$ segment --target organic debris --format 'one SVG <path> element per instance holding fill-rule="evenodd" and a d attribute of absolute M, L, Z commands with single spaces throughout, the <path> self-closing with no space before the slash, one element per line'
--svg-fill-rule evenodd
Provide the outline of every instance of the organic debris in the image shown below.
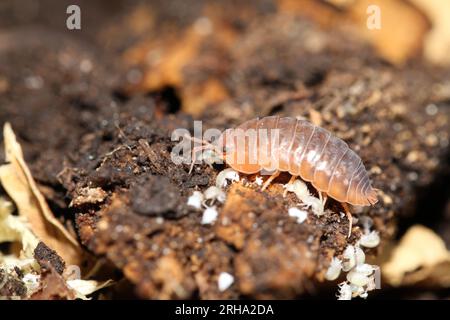
<path fill-rule="evenodd" d="M 442 239 L 431 230 L 421 225 L 415 225 L 408 230 L 394 249 L 389 260 L 383 264 L 382 268 L 383 272 L 383 276 L 390 285 L 396 286 L 419 285 L 433 287 L 450 288 L 450 253 Z"/>
<path fill-rule="evenodd" d="M 4 168 L 14 183 L 3 183 L 20 215 L 8 217 L 8 239 L 16 239 L 1 259 L 20 269 L 7 268 L 8 279 L 18 280 L 15 292 L 21 296 L 22 281 L 30 293 L 39 289 L 41 297 L 74 298 L 69 281 L 81 279 L 66 276 L 74 267 L 61 250 L 74 244 L 63 234 L 66 229 L 100 265 L 104 262 L 134 291 L 132 297 L 155 299 L 206 299 L 334 297 L 338 282 L 340 298 L 383 296 L 385 288 L 368 293 L 376 263 L 396 233 L 418 220 L 448 235 L 441 203 L 445 200 L 449 145 L 450 100 L 448 70 L 430 66 L 419 57 L 430 31 L 436 29 L 430 15 L 408 2 L 397 0 L 374 1 L 382 10 L 382 30 L 367 30 L 367 1 L 306 0 L 218 2 L 172 0 L 132 3 L 126 6 L 83 2 L 84 9 L 95 19 L 83 19 L 90 36 L 83 32 L 72 38 L 54 28 L 52 11 L 42 10 L 33 23 L 46 26 L 45 37 L 39 28 L 19 28 L 19 20 L 12 13 L 0 9 L 1 25 L 7 25 L 0 46 L 0 122 L 12 124 L 25 155 L 14 154 Z M 179 143 L 170 139 L 175 128 L 194 133 L 194 119 L 202 122 L 202 130 L 234 128 L 249 119 L 273 115 L 312 120 L 343 140 L 361 157 L 375 188 L 379 189 L 379 202 L 373 207 L 352 207 L 353 227 L 347 239 L 348 223 L 341 204 L 328 197 L 325 207 L 312 184 L 300 180 L 302 202 L 293 192 L 283 196 L 290 175 L 282 173 L 264 192 L 260 189 L 267 177 L 239 173 L 216 161 L 210 152 L 204 155 L 205 164 L 196 164 L 189 175 L 189 163 L 174 163 L 171 153 Z M 22 250 L 32 253 L 41 240 L 50 250 L 41 245 L 36 259 L 29 255 L 21 259 L 19 242 L 26 237 L 21 228 L 28 225 L 33 240 Z M 50 235 L 35 232 L 36 223 L 53 229 L 63 249 L 52 244 Z M 110 298 L 118 287 L 103 290 Z M 87 279 L 109 279 L 95 273 Z M 45 288 L 50 283 L 61 290 L 60 295 L 52 288 Z M 56 218 L 63 230 L 49 222 Z M 33 175 L 25 174 L 24 160 Z M 3 139 L 11 146 L 11 135 Z M 57 1 L 50 0 L 48 5 L 56 7 Z M 92 285 L 86 282 L 81 291 Z"/>
<path fill-rule="evenodd" d="M 81 265 L 83 259 L 81 248 L 74 236 L 70 234 L 60 222 L 55 218 L 50 210 L 44 197 L 39 190 L 24 160 L 21 147 L 18 143 L 9 123 L 6 122 L 3 133 L 5 146 L 5 155 L 7 164 L 0 166 L 0 180 L 3 187 L 18 206 L 19 215 L 25 218 L 29 223 L 31 229 L 36 236 L 58 252 L 59 255 L 69 264 Z"/>

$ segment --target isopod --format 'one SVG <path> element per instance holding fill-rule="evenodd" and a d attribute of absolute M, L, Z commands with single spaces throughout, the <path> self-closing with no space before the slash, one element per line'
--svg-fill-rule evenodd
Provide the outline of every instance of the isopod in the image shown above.
<path fill-rule="evenodd" d="M 309 182 L 318 190 L 320 196 L 325 203 L 328 196 L 340 202 L 343 206 L 351 223 L 351 215 L 348 209 L 347 203 L 360 206 L 366 206 L 373 205 L 378 201 L 376 189 L 372 187 L 368 174 L 360 157 L 345 142 L 328 131 L 307 121 L 288 117 L 269 116 L 260 119 L 258 118 L 247 121 L 235 128 L 225 130 L 217 140 L 212 143 L 202 142 L 204 145 L 194 149 L 194 153 L 201 149 L 211 149 L 231 167 L 236 171 L 246 174 L 253 174 L 263 170 L 273 172 L 262 187 L 263 191 L 282 172 L 289 172 L 292 176 L 289 184 L 293 183 L 297 177 Z M 254 140 L 249 136 L 249 132 L 253 133 Z"/>

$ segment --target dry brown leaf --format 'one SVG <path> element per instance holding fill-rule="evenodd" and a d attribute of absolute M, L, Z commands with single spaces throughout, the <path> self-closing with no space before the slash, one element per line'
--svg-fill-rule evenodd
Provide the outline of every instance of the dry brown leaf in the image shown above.
<path fill-rule="evenodd" d="M 34 234 L 47 245 L 58 253 L 64 260 L 67 264 L 80 265 L 83 257 L 81 249 L 77 241 L 53 215 L 46 202 L 44 197 L 40 192 L 24 160 L 21 147 L 18 143 L 10 124 L 6 122 L 4 129 L 5 156 L 8 163 L 0 167 L 0 180 L 4 188 L 15 203 L 18 209 L 20 216 L 26 217 Z"/>
<path fill-rule="evenodd" d="M 425 37 L 429 29 L 429 24 L 425 16 L 416 8 L 404 1 L 398 0 L 365 0 L 343 1 L 328 1 L 329 5 L 313 0 L 278 0 L 280 10 L 285 13 L 303 15 L 310 17 L 323 26 L 327 28 L 340 28 L 349 26 L 374 46 L 380 55 L 392 63 L 400 65 L 405 63 L 409 59 L 420 54 Z M 377 5 L 381 11 L 381 30 L 369 30 L 367 27 L 367 20 L 369 16 L 366 9 L 371 5 Z"/>
<path fill-rule="evenodd" d="M 7 242 L 21 242 L 21 248 L 20 257 L 10 257 L 10 259 L 8 260 L 19 261 L 21 257 L 23 259 L 28 259 L 33 258 L 34 250 L 38 244 L 39 241 L 30 229 L 30 227 L 23 217 L 19 217 L 12 214 L 13 210 L 13 205 L 0 196 L 0 243 Z M 0 266 L 5 262 L 5 258 L 0 251 Z"/>
<path fill-rule="evenodd" d="M 450 65 L 450 19 L 448 18 L 450 14 L 450 1 L 434 0 L 411 0 L 413 4 L 414 4 L 424 12 L 431 21 L 432 25 L 432 29 L 426 36 L 424 47 L 424 55 L 430 62 L 443 65 Z"/>
<path fill-rule="evenodd" d="M 190 25 L 182 30 L 175 28 L 162 29 L 163 36 L 159 35 L 146 38 L 134 45 L 125 52 L 123 58 L 126 65 L 139 67 L 143 72 L 142 77 L 134 83 L 130 83 L 124 90 L 128 92 L 141 92 L 156 91 L 169 86 L 177 88 L 183 102 L 183 110 L 188 113 L 199 114 L 210 104 L 221 102 L 228 98 L 229 93 L 219 75 L 213 73 L 201 80 L 192 81 L 185 71 L 190 67 L 197 70 L 195 64 L 201 59 L 201 68 L 217 70 L 223 67 L 223 61 L 214 56 L 212 59 L 202 56 L 202 47 L 206 43 L 213 47 L 219 47 L 226 51 L 232 47 L 236 40 L 238 34 L 230 22 L 223 18 L 223 11 L 220 5 L 206 4 L 202 10 L 202 15 Z M 209 63 L 213 65 L 208 67 Z"/>
<path fill-rule="evenodd" d="M 431 230 L 421 225 L 415 225 L 410 228 L 393 251 L 389 260 L 381 266 L 382 274 L 389 284 L 395 286 L 417 284 L 421 283 L 431 286 L 446 287 L 450 287 L 450 253 L 447 249 L 443 240 Z"/>
<path fill-rule="evenodd" d="M 349 8 L 348 16 L 356 25 L 365 38 L 369 40 L 383 57 L 395 64 L 403 64 L 410 58 L 419 54 L 422 47 L 425 36 L 429 29 L 428 21 L 418 10 L 404 1 L 394 0 L 357 0 L 355 4 Z M 378 5 L 381 11 L 381 30 L 368 30 L 367 23 L 368 14 L 365 12 L 370 5 Z"/>
<path fill-rule="evenodd" d="M 322 124 L 322 117 L 321 113 L 313 109 L 310 109 L 309 114 L 310 112 L 310 120 L 313 124 L 317 126 L 321 126 Z"/>
<path fill-rule="evenodd" d="M 103 282 L 99 282 L 94 280 L 86 280 L 76 279 L 74 280 L 67 280 L 66 283 L 69 288 L 73 290 L 75 294 L 77 299 L 89 300 L 88 296 L 97 291 L 107 287 L 113 284 L 115 282 L 112 280 L 108 280 Z"/>
<path fill-rule="evenodd" d="M 193 25 L 185 30 L 173 32 L 166 32 L 163 37 L 154 37 L 150 39 L 145 39 L 128 49 L 124 54 L 124 62 L 128 65 L 145 65 L 144 75 L 142 80 L 134 90 L 156 90 L 166 86 L 181 86 L 183 79 L 182 70 L 196 55 L 205 36 L 197 31 Z"/>

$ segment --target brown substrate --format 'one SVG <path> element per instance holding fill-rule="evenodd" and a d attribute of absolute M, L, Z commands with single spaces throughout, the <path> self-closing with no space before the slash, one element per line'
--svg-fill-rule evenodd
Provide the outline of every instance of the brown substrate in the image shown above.
<path fill-rule="evenodd" d="M 219 217 L 214 226 L 201 225 L 201 213 L 187 206 L 187 199 L 194 190 L 204 190 L 215 183 L 216 174 L 225 167 L 198 165 L 190 176 L 187 165 L 176 165 L 171 161 L 170 152 L 175 143 L 170 140 L 170 133 L 177 128 L 192 128 L 194 118 L 184 112 L 186 104 L 183 99 L 194 88 L 213 78 L 227 93 L 221 101 L 212 102 L 196 111 L 195 118 L 203 120 L 204 127 L 230 128 L 248 119 L 270 115 L 301 117 L 312 120 L 346 141 L 363 159 L 375 187 L 381 190 L 379 203 L 372 208 L 354 209 L 355 217 L 370 216 L 383 241 L 395 235 L 397 217 L 413 217 L 420 191 L 426 189 L 447 166 L 450 106 L 448 98 L 438 89 L 448 85 L 448 77 L 417 62 L 400 71 L 375 57 L 371 49 L 341 32 L 322 32 L 313 23 L 302 18 L 270 13 L 271 9 L 231 23 L 237 36 L 231 46 L 203 44 L 183 69 L 186 81 L 179 87 L 171 85 L 148 93 L 124 81 L 114 53 L 101 51 L 97 45 L 107 43 L 99 30 L 96 44 L 87 44 L 80 38 L 70 38 L 63 34 L 25 30 L 9 32 L 9 45 L 0 48 L 0 124 L 9 120 L 18 136 L 33 173 L 55 214 L 74 224 L 82 243 L 97 257 L 105 257 L 134 284 L 138 295 L 143 298 L 292 298 L 308 294 L 314 295 L 329 284 L 323 282 L 323 276 L 331 257 L 341 253 L 348 243 L 355 243 L 361 232 L 357 224 L 350 239 L 346 238 L 348 223 L 339 213 L 343 208 L 333 200 L 328 202 L 326 215 L 317 218 L 310 209 L 308 219 L 301 225 L 287 214 L 288 208 L 299 204 L 294 195 L 283 198 L 281 184 L 289 178 L 282 175 L 268 191 L 263 192 L 256 186 L 242 181 L 228 187 L 226 204 L 218 207 Z M 228 272 L 236 278 L 232 288 L 219 292 L 217 282 L 220 272 Z M 126 46 L 126 27 L 121 34 L 114 26 L 118 34 L 111 47 Z M 95 188 L 101 196 L 98 201 L 83 201 L 87 191 Z M 33 40 L 42 34 L 46 35 L 39 43 Z M 375 256 L 382 246 L 369 252 Z M 255 177 L 244 177 L 248 182 Z"/>

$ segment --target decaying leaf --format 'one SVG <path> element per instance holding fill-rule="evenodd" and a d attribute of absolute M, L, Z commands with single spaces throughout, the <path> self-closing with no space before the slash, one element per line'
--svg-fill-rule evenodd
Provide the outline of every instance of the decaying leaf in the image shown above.
<path fill-rule="evenodd" d="M 405 1 L 397 0 L 360 0 L 348 1 L 328 0 L 328 6 L 320 1 L 310 0 L 278 0 L 281 11 L 291 14 L 307 15 L 327 28 L 343 28 L 352 27 L 348 30 L 354 30 L 361 36 L 371 43 L 381 56 L 390 62 L 395 64 L 402 65 L 416 55 L 420 54 L 424 40 L 429 29 L 429 24 L 425 16 L 415 7 Z M 380 28 L 368 29 L 367 22 L 371 11 L 368 11 L 369 6 L 377 6 L 380 10 L 381 16 L 380 23 Z"/>
<path fill-rule="evenodd" d="M 8 299 L 11 300 L 21 299 L 25 297 L 27 293 L 27 288 L 25 284 L 20 280 L 18 274 L 15 272 L 9 272 L 8 270 L 0 269 L 0 300 Z"/>
<path fill-rule="evenodd" d="M 73 280 L 69 280 L 67 281 L 67 285 L 75 292 L 76 298 L 84 300 L 90 300 L 87 296 L 103 288 L 110 286 L 113 282 L 112 280 L 108 280 L 103 282 L 99 282 L 94 280 L 84 280 L 77 279 Z"/>
<path fill-rule="evenodd" d="M 357 0 L 349 9 L 347 15 L 357 26 L 362 35 L 373 45 L 382 56 L 391 62 L 397 64 L 403 64 L 409 59 L 420 54 L 425 36 L 429 29 L 428 21 L 419 10 L 404 1 L 394 0 Z M 367 21 L 370 14 L 366 13 L 369 6 L 377 6 L 381 12 L 380 29 L 369 29 L 367 25 Z"/>
<path fill-rule="evenodd" d="M 35 284 L 39 280 L 32 281 L 39 278 L 36 271 L 39 270 L 39 265 L 33 257 L 34 250 L 39 241 L 30 229 L 30 227 L 23 217 L 13 216 L 12 203 L 0 197 L 0 243 L 7 242 L 17 242 L 21 244 L 21 250 L 17 253 L 11 252 L 5 255 L 0 253 L 0 272 L 3 272 L 5 277 L 13 278 L 17 278 L 16 268 L 20 269 L 24 276 L 22 280 L 16 279 L 15 282 L 21 282 L 26 288 L 26 295 L 31 294 L 36 288 Z M 17 295 L 13 292 L 7 295 L 10 299 L 12 295 Z M 25 298 L 25 295 L 20 295 L 20 298 Z"/>
<path fill-rule="evenodd" d="M 4 128 L 5 158 L 8 163 L 0 167 L 0 180 L 4 188 L 17 205 L 19 215 L 27 219 L 34 234 L 51 248 L 55 250 L 64 260 L 68 264 L 80 265 L 83 257 L 81 249 L 77 241 L 52 214 L 43 196 L 39 190 L 24 160 L 21 147 L 18 143 L 11 127 L 9 123 L 5 123 Z"/>
<path fill-rule="evenodd" d="M 74 299 L 89 299 L 87 296 L 99 290 L 112 284 L 113 280 L 108 280 L 104 282 L 100 282 L 93 280 L 85 280 L 77 279 L 67 280 L 65 276 L 61 276 L 50 262 L 48 262 L 49 268 L 42 269 L 36 258 L 36 248 L 43 245 L 30 229 L 31 225 L 27 223 L 23 217 L 13 215 L 12 204 L 3 198 L 0 198 L 0 243 L 5 242 L 20 242 L 22 245 L 22 250 L 18 256 L 13 254 L 3 255 L 0 252 L 0 272 L 3 272 L 4 277 L 8 277 L 12 279 L 16 268 L 19 268 L 24 275 L 20 282 L 20 279 L 14 280 L 27 288 L 26 293 L 20 296 L 21 299 L 32 297 L 32 299 L 51 299 L 55 298 Z M 10 290 L 12 295 L 16 292 Z M 45 276 L 40 276 L 42 271 Z"/>
<path fill-rule="evenodd" d="M 450 287 L 450 251 L 448 251 L 443 240 L 431 230 L 420 225 L 415 225 L 410 228 L 400 241 L 398 245 L 394 250 L 389 260 L 381 267 L 383 276 L 389 284 L 395 286 L 417 284 L 423 284 L 428 286 L 443 287 Z"/>
<path fill-rule="evenodd" d="M 431 62 L 443 65 L 450 65 L 450 19 L 448 19 L 450 12 L 450 1 L 434 0 L 412 0 L 410 1 L 423 11 L 431 21 L 432 25 L 432 28 L 426 36 L 424 47 L 424 56 Z"/>
<path fill-rule="evenodd" d="M 32 258 L 34 250 L 36 247 L 39 241 L 36 237 L 31 231 L 28 224 L 22 217 L 14 216 L 12 214 L 12 204 L 4 199 L 0 197 L 0 243 L 5 242 L 21 242 L 22 246 L 22 258 Z M 3 263 L 6 258 L 0 254 L 0 263 Z M 7 260 L 11 261 L 11 257 Z"/>
<path fill-rule="evenodd" d="M 183 110 L 192 114 L 200 114 L 209 104 L 221 102 L 228 98 L 229 93 L 219 74 L 210 74 L 202 79 L 193 80 L 186 71 L 201 58 L 207 62 L 202 62 L 202 68 L 218 70 L 223 70 L 225 64 L 223 60 L 214 56 L 202 57 L 202 47 L 206 45 L 229 49 L 234 43 L 238 34 L 229 22 L 222 19 L 222 8 L 213 4 L 207 4 L 203 9 L 204 15 L 182 30 L 170 29 L 155 37 L 145 38 L 124 52 L 124 61 L 127 65 L 143 67 L 143 74 L 135 84 L 132 80 L 126 91 L 137 92 L 157 91 L 167 87 L 176 87 L 183 102 Z M 150 25 L 137 27 L 140 33 L 145 28 L 150 35 L 155 32 Z M 139 13 L 138 17 L 146 16 Z"/>

